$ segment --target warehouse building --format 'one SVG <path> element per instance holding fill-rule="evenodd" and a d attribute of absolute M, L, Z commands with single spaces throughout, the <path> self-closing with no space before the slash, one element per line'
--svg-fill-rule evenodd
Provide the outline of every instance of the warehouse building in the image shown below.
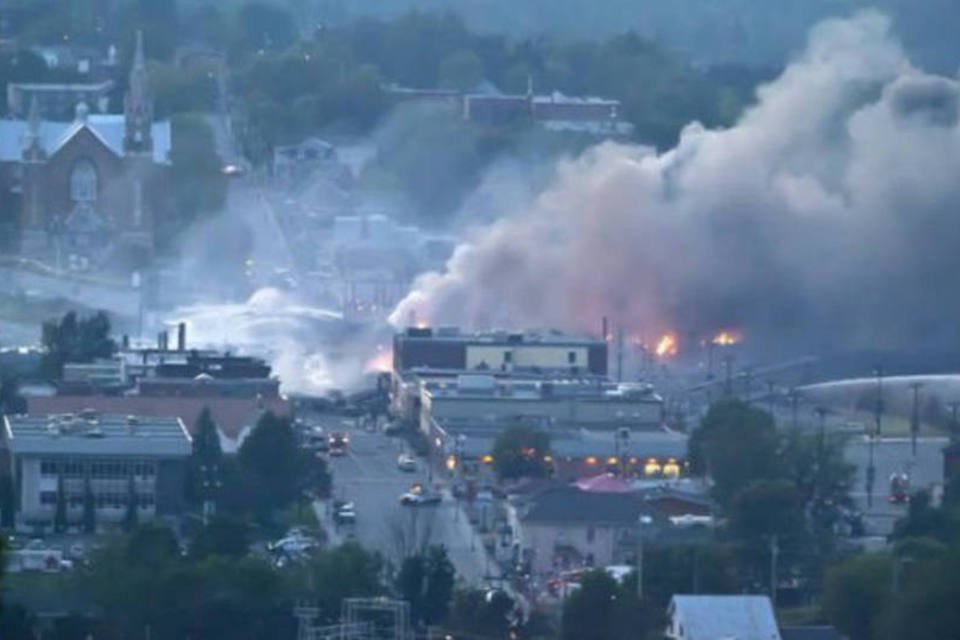
<path fill-rule="evenodd" d="M 75 414 L 43 415 L 15 415 L 5 417 L 0 451 L 3 455 L 3 470 L 11 475 L 15 492 L 16 521 L 18 529 L 45 530 L 53 525 L 58 502 L 65 504 L 68 523 L 73 527 L 82 521 L 85 504 L 93 501 L 97 525 L 121 522 L 127 512 L 129 500 L 136 501 L 140 521 L 166 516 L 174 516 L 182 512 L 186 466 L 192 444 L 187 431 L 180 419 L 98 414 L 90 410 Z"/>

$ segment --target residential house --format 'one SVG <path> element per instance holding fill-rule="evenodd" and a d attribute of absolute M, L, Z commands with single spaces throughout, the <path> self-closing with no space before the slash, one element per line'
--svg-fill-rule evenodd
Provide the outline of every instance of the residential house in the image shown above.
<path fill-rule="evenodd" d="M 669 604 L 667 614 L 669 620 L 664 636 L 670 640 L 782 640 L 770 600 L 767 596 L 757 595 L 674 595 Z"/>

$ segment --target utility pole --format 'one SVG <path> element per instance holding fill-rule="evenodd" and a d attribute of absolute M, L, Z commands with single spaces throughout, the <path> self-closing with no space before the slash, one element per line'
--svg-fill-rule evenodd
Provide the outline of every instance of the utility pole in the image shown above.
<path fill-rule="evenodd" d="M 791 403 L 791 409 L 792 429 L 796 432 L 798 428 L 798 405 L 799 397 L 796 388 L 792 387 L 790 390 L 789 395 Z"/>
<path fill-rule="evenodd" d="M 914 459 L 917 454 L 917 440 L 920 426 L 919 405 L 919 391 L 924 384 L 918 381 L 912 382 L 909 386 L 913 393 L 912 402 L 911 422 L 910 426 L 911 440 L 911 448 Z"/>
<path fill-rule="evenodd" d="M 637 522 L 637 555 L 636 559 L 637 567 L 637 593 L 638 599 L 642 601 L 644 596 L 643 588 L 644 582 L 644 563 L 643 559 L 644 551 L 644 525 L 652 521 L 649 515 L 640 515 Z"/>
<path fill-rule="evenodd" d="M 779 554 L 778 535 L 772 535 L 770 543 L 770 581 L 771 601 L 775 609 L 777 598 L 778 574 L 778 558 Z"/>
<path fill-rule="evenodd" d="M 824 460 L 823 462 L 825 443 L 825 419 L 827 412 L 826 408 L 822 406 L 818 406 L 815 411 L 819 419 L 818 426 L 817 457 L 817 473 L 816 477 L 817 487 L 816 494 L 819 497 L 823 483 L 823 476 Z"/>
<path fill-rule="evenodd" d="M 732 354 L 724 354 L 725 376 L 725 381 L 724 385 L 725 395 L 729 396 L 733 395 L 732 366 L 733 358 Z"/>
<path fill-rule="evenodd" d="M 616 338 L 617 342 L 616 347 L 617 353 L 616 357 L 617 367 L 617 382 L 622 382 L 623 380 L 622 376 L 623 364 L 623 330 L 621 326 L 618 326 L 616 332 Z"/>
<path fill-rule="evenodd" d="M 875 449 L 876 439 L 880 437 L 882 432 L 882 417 L 884 408 L 883 397 L 883 369 L 882 365 L 878 365 L 875 371 L 877 386 L 876 390 L 877 394 L 875 408 L 875 425 L 874 432 L 870 435 L 868 443 L 869 451 L 869 461 L 866 473 L 866 482 L 867 504 L 868 508 L 872 508 L 874 483 L 876 471 L 875 464 Z"/>

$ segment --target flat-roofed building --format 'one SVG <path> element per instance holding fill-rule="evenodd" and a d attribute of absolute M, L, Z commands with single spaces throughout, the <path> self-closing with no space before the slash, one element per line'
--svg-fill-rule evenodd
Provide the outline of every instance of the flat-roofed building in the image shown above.
<path fill-rule="evenodd" d="M 462 332 L 456 328 L 410 328 L 394 336 L 391 396 L 393 413 L 404 420 L 420 422 L 421 387 L 430 382 L 456 382 L 460 374 L 484 374 L 499 379 L 538 381 L 559 379 L 602 380 L 606 378 L 608 367 L 608 350 L 606 341 L 596 337 L 571 335 L 555 331 L 535 332 Z"/>
<path fill-rule="evenodd" d="M 75 414 L 46 415 L 42 414 L 5 416 L 1 447 L 4 456 L 5 471 L 11 475 L 15 487 L 16 517 L 17 527 L 23 529 L 42 529 L 52 526 L 59 499 L 65 503 L 68 523 L 75 526 L 82 521 L 88 490 L 95 507 L 96 523 L 121 522 L 127 512 L 129 499 L 136 500 L 140 520 L 177 515 L 183 510 L 186 465 L 192 446 L 190 436 L 180 419 L 102 414 L 86 411 Z"/>
<path fill-rule="evenodd" d="M 603 376 L 607 374 L 607 343 L 596 337 L 570 335 L 555 331 L 539 332 L 510 332 L 502 331 L 465 333 L 456 328 L 409 328 L 394 337 L 394 371 L 401 372 L 421 368 L 463 371 L 489 371 L 541 373 L 560 372 L 570 375 L 591 374 Z"/>
<path fill-rule="evenodd" d="M 421 429 L 428 433 L 432 420 L 446 425 L 483 422 L 501 426 L 521 420 L 532 420 L 558 427 L 610 430 L 622 427 L 643 430 L 659 429 L 663 421 L 663 401 L 650 385 L 571 380 L 498 380 L 491 376 L 479 374 L 465 374 L 450 382 L 434 382 L 421 385 Z"/>

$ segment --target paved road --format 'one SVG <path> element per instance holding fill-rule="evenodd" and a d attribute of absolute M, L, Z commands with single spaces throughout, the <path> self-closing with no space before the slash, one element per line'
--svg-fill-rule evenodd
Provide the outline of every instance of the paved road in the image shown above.
<path fill-rule="evenodd" d="M 891 532 L 895 520 L 905 514 L 906 506 L 891 504 L 888 499 L 890 494 L 889 479 L 894 472 L 905 472 L 910 476 L 912 489 L 927 488 L 943 484 L 943 473 L 942 450 L 949 441 L 945 438 L 930 437 L 918 439 L 916 456 L 913 455 L 910 438 L 884 438 L 875 442 L 874 448 L 875 478 L 872 507 L 867 507 L 866 470 L 869 465 L 870 447 L 868 438 L 858 437 L 847 442 L 846 459 L 857 467 L 852 495 L 858 507 L 867 514 L 866 522 L 869 534 L 886 535 Z"/>
<path fill-rule="evenodd" d="M 379 552 L 396 568 L 404 557 L 428 544 L 444 544 L 460 578 L 471 584 L 481 585 L 494 567 L 456 501 L 444 489 L 444 498 L 440 506 L 408 507 L 400 504 L 397 498 L 415 482 L 428 483 L 427 474 L 421 460 L 417 472 L 404 472 L 397 469 L 396 460 L 405 447 L 401 440 L 353 428 L 352 420 L 330 419 L 320 421 L 328 431 L 343 430 L 349 432 L 350 442 L 346 456 L 331 458 L 335 498 L 355 503 L 357 515 L 356 525 L 336 527 L 331 536 L 335 543 L 353 538 L 365 547 Z M 327 505 L 318 505 L 321 518 L 327 515 Z"/>

